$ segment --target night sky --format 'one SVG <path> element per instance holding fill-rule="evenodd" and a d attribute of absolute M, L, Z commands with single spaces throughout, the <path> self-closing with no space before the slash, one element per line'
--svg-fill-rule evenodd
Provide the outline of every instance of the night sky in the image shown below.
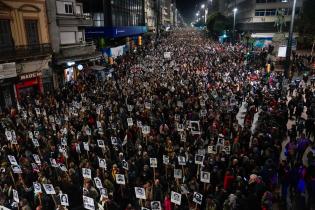
<path fill-rule="evenodd" d="M 197 10 L 196 7 L 198 3 L 198 8 L 202 2 L 207 2 L 204 0 L 176 0 L 177 7 L 187 23 L 190 23 L 195 18 L 195 14 Z"/>

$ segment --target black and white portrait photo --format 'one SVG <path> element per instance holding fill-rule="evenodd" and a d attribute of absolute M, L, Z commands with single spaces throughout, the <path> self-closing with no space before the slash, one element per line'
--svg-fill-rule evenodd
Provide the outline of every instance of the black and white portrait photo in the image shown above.
<path fill-rule="evenodd" d="M 195 192 L 194 193 L 193 198 L 193 202 L 197 203 L 197 204 L 201 205 L 203 196 L 202 194 Z"/>
<path fill-rule="evenodd" d="M 210 183 L 210 172 L 201 171 L 200 177 L 200 181 L 204 183 Z"/>
<path fill-rule="evenodd" d="M 145 201 L 146 198 L 145 189 L 140 187 L 135 187 L 134 190 L 135 188 L 135 192 L 136 198 L 140 199 L 144 199 Z"/>
<path fill-rule="evenodd" d="M 171 191 L 171 202 L 178 205 L 181 205 L 181 194 L 173 191 Z"/>
<path fill-rule="evenodd" d="M 122 174 L 117 174 L 115 175 L 116 181 L 117 184 L 125 185 L 125 176 Z"/>
<path fill-rule="evenodd" d="M 69 206 L 68 195 L 66 194 L 60 194 L 60 202 L 62 206 Z"/>
<path fill-rule="evenodd" d="M 159 201 L 151 201 L 151 210 L 161 210 L 162 209 L 161 206 L 161 202 Z"/>

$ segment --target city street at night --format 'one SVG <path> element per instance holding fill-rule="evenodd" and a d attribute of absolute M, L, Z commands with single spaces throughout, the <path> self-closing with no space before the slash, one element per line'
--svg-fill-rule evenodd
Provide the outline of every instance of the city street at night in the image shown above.
<path fill-rule="evenodd" d="M 315 210 L 315 58 L 313 53 L 315 46 L 315 0 L 78 0 L 0 0 L 0 210 L 226 210 Z"/>

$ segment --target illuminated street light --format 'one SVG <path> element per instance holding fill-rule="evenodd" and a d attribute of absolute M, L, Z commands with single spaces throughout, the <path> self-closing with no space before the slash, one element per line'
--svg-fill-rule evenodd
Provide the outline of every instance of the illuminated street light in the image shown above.
<path fill-rule="evenodd" d="M 234 16 L 233 29 L 233 44 L 235 41 L 235 32 L 236 18 L 236 14 L 238 10 L 239 9 L 235 8 L 233 10 Z"/>

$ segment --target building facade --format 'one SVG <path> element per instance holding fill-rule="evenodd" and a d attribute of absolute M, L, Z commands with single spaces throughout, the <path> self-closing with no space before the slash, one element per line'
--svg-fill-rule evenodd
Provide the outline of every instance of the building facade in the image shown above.
<path fill-rule="evenodd" d="M 157 5 L 157 1 L 155 0 L 145 0 L 145 23 L 147 27 L 148 31 L 153 32 L 157 31 L 156 30 L 157 20 L 157 10 L 156 12 Z"/>
<path fill-rule="evenodd" d="M 92 42 L 86 42 L 85 37 L 85 28 L 93 25 L 92 18 L 88 15 L 83 13 L 83 5 L 81 2 L 74 0 L 47 0 L 47 5 L 48 9 L 47 12 L 51 37 L 51 42 L 53 53 L 53 70 L 54 86 L 58 87 L 64 83 L 71 80 L 75 80 L 83 66 L 89 62 L 100 58 L 100 53 L 96 53 L 96 45 Z"/>
<path fill-rule="evenodd" d="M 87 38 L 92 39 L 97 39 L 101 38 L 112 39 L 130 37 L 135 37 L 144 33 L 148 31 L 145 22 L 145 0 L 135 0 L 131 1 L 127 0 L 118 0 L 114 1 L 108 0 L 96 0 L 92 1 L 86 0 L 84 2 L 86 12 L 91 14 L 93 21 L 93 25 L 86 30 L 86 34 Z"/>
<path fill-rule="evenodd" d="M 23 0 L 15 1 L 9 0 L 0 0 L 0 107 L 7 108 L 16 104 L 16 100 L 26 95 L 34 95 L 39 93 L 43 93 L 52 89 L 52 78 L 49 63 L 51 60 L 51 51 L 49 29 L 47 24 L 46 5 L 46 0 L 40 0 L 33 1 Z"/>
<path fill-rule="evenodd" d="M 292 9 L 293 0 L 231 0 L 227 0 L 224 7 L 228 9 L 225 10 L 225 15 L 229 16 L 233 16 L 233 9 L 236 8 L 238 9 L 236 16 L 236 21 L 238 28 L 242 31 L 249 31 L 255 33 L 275 33 L 277 30 L 274 24 L 277 18 L 277 11 L 281 10 L 284 12 L 286 25 L 283 30 L 287 32 L 290 24 Z M 297 1 L 296 10 L 297 17 L 302 7 L 303 1 Z"/>

